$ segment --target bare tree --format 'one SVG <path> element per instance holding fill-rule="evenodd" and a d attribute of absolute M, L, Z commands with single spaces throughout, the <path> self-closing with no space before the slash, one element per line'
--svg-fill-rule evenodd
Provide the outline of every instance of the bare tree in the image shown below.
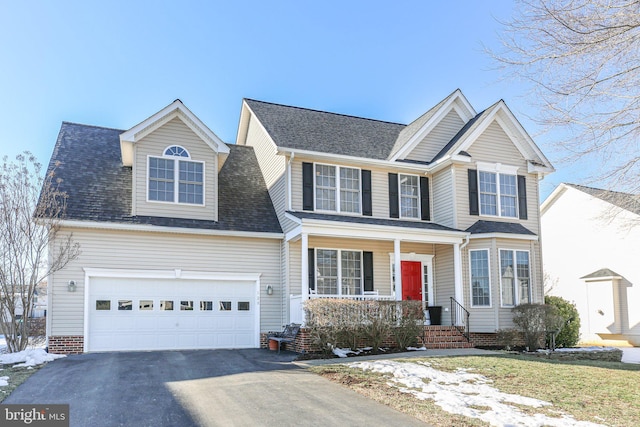
<path fill-rule="evenodd" d="M 60 236 L 60 222 L 64 217 L 66 206 L 66 195 L 58 190 L 60 183 L 55 177 L 55 171 L 42 178 L 42 167 L 31 153 L 26 152 L 16 157 L 16 161 L 11 161 L 5 156 L 0 167 L 0 331 L 5 335 L 8 351 L 15 352 L 23 350 L 27 347 L 29 335 L 29 320 L 32 314 L 34 293 L 38 285 L 54 272 L 61 269 L 79 255 L 79 245 L 73 241 L 71 235 Z M 55 240 L 56 247 L 52 254 L 48 252 L 49 243 Z"/>
<path fill-rule="evenodd" d="M 630 0 L 516 0 L 516 16 L 503 24 L 504 32 L 501 37 L 503 48 L 488 52 L 503 65 L 509 76 L 531 81 L 534 94 L 529 99 L 538 104 L 535 119 L 546 130 L 550 130 L 568 160 L 573 161 L 584 158 L 598 161 L 602 166 L 593 171 L 590 181 L 609 188 L 634 194 L 640 194 L 640 1 Z"/>

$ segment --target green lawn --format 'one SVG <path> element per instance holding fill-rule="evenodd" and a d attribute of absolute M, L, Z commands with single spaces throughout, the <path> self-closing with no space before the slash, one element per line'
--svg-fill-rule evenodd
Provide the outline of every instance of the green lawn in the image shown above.
<path fill-rule="evenodd" d="M 34 373 L 38 371 L 43 365 L 39 365 L 31 368 L 23 367 L 14 368 L 10 365 L 0 365 L 0 377 L 9 377 L 7 386 L 0 386 L 0 403 L 11 394 L 14 390 Z"/>
<path fill-rule="evenodd" d="M 557 418 L 563 412 L 577 419 L 610 426 L 640 426 L 640 366 L 612 362 L 578 361 L 569 363 L 516 355 L 499 355 L 494 356 L 450 357 L 407 359 L 402 362 L 419 360 L 440 371 L 453 372 L 460 368 L 469 369 L 473 373 L 480 374 L 492 380 L 492 386 L 503 392 L 542 400 L 552 403 L 551 407 L 535 408 L 514 405 L 527 414 L 538 413 Z M 397 387 L 389 385 L 388 377 L 358 369 L 351 369 L 342 364 L 310 368 L 315 372 L 367 396 L 418 418 L 434 426 L 476 426 L 489 425 L 483 421 L 445 412 L 431 400 L 420 400 L 409 394 L 400 392 Z"/>

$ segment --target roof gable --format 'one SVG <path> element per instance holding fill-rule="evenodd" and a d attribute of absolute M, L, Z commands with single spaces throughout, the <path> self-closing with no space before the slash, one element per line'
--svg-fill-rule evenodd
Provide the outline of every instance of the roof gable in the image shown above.
<path fill-rule="evenodd" d="M 465 124 L 477 114 L 459 88 L 424 114 L 404 128 L 400 133 L 389 156 L 389 160 L 393 161 L 406 158 L 434 129 L 450 112 L 455 111 Z"/>
<path fill-rule="evenodd" d="M 619 208 L 640 216 L 640 195 L 636 195 L 628 193 L 612 191 L 575 184 L 567 183 L 560 183 L 554 190 L 544 201 L 541 206 L 541 213 L 543 214 L 568 190 L 572 189 L 583 193 L 598 199 L 618 208 Z"/>
<path fill-rule="evenodd" d="M 176 118 L 180 120 L 192 131 L 200 138 L 217 154 L 229 154 L 229 147 L 218 137 L 178 99 L 158 112 L 120 135 L 120 146 L 123 164 L 130 167 L 133 163 L 133 145 L 140 140 L 170 121 Z"/>
<path fill-rule="evenodd" d="M 487 129 L 492 123 L 496 122 L 509 138 L 516 148 L 527 161 L 529 172 L 550 173 L 555 170 L 552 165 L 512 113 L 502 99 L 471 119 L 432 161 L 434 162 L 452 156 L 462 151 L 467 152 L 471 146 Z"/>

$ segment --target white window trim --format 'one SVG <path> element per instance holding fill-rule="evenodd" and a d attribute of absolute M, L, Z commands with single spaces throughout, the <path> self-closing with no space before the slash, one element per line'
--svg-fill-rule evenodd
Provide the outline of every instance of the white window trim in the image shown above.
<path fill-rule="evenodd" d="M 422 204 L 421 197 L 421 190 L 420 175 L 399 173 L 398 176 L 398 200 L 399 218 L 403 219 L 412 220 L 421 220 L 422 216 L 421 205 Z M 418 203 L 417 204 L 418 212 L 417 217 L 408 217 L 402 215 L 402 204 L 401 183 L 401 176 L 413 176 L 418 178 L 418 192 L 417 199 Z"/>
<path fill-rule="evenodd" d="M 478 162 L 476 163 L 478 174 L 477 184 L 478 200 L 478 208 L 480 216 L 498 218 L 510 218 L 519 219 L 518 204 L 519 197 L 518 188 L 518 166 L 506 165 L 499 163 L 492 163 Z M 496 215 L 493 215 L 482 213 L 482 207 L 480 185 L 480 179 L 479 172 L 485 172 L 494 173 L 496 176 Z M 501 215 L 501 203 L 500 180 L 500 175 L 510 175 L 515 176 L 516 182 L 516 196 L 515 194 L 516 202 L 516 216 L 505 216 Z"/>
<path fill-rule="evenodd" d="M 314 267 L 316 270 L 314 273 L 314 278 L 315 282 L 314 285 L 317 296 L 328 295 L 337 295 L 342 296 L 342 252 L 353 252 L 360 253 L 360 264 L 361 262 L 360 271 L 361 271 L 360 284 L 361 293 L 358 295 L 364 295 L 364 267 L 363 252 L 365 251 L 354 249 L 341 249 L 321 247 L 314 248 Z M 318 282 L 317 284 L 318 276 L 317 271 L 318 267 L 317 254 L 317 250 L 337 251 L 338 255 L 337 261 L 338 267 L 337 286 L 338 294 L 322 294 L 318 293 Z"/>
<path fill-rule="evenodd" d="M 314 162 L 313 165 L 313 195 L 314 211 L 326 213 L 339 213 L 345 215 L 361 216 L 363 207 L 362 204 L 362 169 L 358 167 L 346 166 L 342 166 L 328 163 Z M 316 204 L 316 191 L 317 187 L 316 176 L 316 165 L 334 167 L 336 171 L 335 179 L 336 177 L 336 210 L 329 210 L 317 209 Z M 357 170 L 359 175 L 359 182 L 360 188 L 358 189 L 359 199 L 359 211 L 355 212 L 341 211 L 340 206 L 341 201 L 340 196 L 341 187 L 340 186 L 340 168 L 352 169 Z"/>
<path fill-rule="evenodd" d="M 530 303 L 532 300 L 532 277 L 531 255 L 529 250 L 508 248 L 498 248 L 498 273 L 500 284 L 500 300 L 502 308 L 512 308 L 520 304 L 520 296 L 517 271 L 516 261 L 517 263 L 516 252 L 525 252 L 528 254 L 529 266 L 529 297 Z M 508 305 L 504 304 L 502 297 L 503 293 L 502 292 L 503 286 L 502 282 L 501 259 L 501 251 L 508 251 L 513 253 L 514 267 L 513 272 L 514 276 L 513 281 L 514 279 L 515 290 L 514 288 L 515 296 L 515 305 Z"/>
<path fill-rule="evenodd" d="M 186 206 L 202 207 L 206 207 L 206 162 L 192 159 L 188 151 L 184 147 L 178 146 L 177 147 L 183 148 L 188 155 L 188 157 L 171 156 L 164 154 L 167 149 L 177 145 L 173 144 L 164 148 L 161 156 L 151 155 L 147 155 L 146 172 L 146 202 L 151 203 Z M 150 164 L 150 158 L 163 159 L 169 159 L 174 160 L 174 201 L 168 201 L 152 200 L 149 198 Z M 203 176 L 202 189 L 203 187 L 203 203 L 199 204 L 195 203 L 179 202 L 179 160 L 202 164 Z"/>
<path fill-rule="evenodd" d="M 433 302 L 431 303 L 436 304 L 435 281 L 435 272 L 433 262 L 435 255 L 427 254 L 405 253 L 400 253 L 400 261 L 412 261 L 421 262 L 422 293 L 422 301 L 424 306 L 425 302 L 424 298 L 425 294 L 424 290 L 425 286 L 424 275 L 424 267 L 428 265 L 430 272 L 430 279 L 428 285 L 428 291 L 429 295 L 432 295 Z M 394 252 L 388 253 L 390 261 L 389 271 L 390 273 L 390 284 L 392 292 L 395 296 L 394 269 L 395 265 L 394 260 Z M 399 295 L 402 295 L 401 290 L 400 291 Z"/>
<path fill-rule="evenodd" d="M 491 251 L 487 248 L 482 249 L 470 249 L 468 258 L 469 262 L 469 286 L 470 306 L 473 308 L 484 309 L 488 309 L 492 308 L 493 304 L 492 292 L 491 267 Z M 472 268 L 471 257 L 471 252 L 479 252 L 483 251 L 487 253 L 487 258 L 489 277 L 488 275 L 489 283 L 489 305 L 474 305 L 473 298 Z"/>

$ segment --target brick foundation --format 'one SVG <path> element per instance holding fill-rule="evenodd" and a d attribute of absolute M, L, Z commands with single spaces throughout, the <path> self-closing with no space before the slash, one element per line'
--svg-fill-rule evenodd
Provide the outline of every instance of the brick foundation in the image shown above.
<path fill-rule="evenodd" d="M 84 336 L 48 336 L 48 349 L 49 353 L 56 354 L 80 354 L 84 352 Z"/>
<path fill-rule="evenodd" d="M 497 339 L 497 333 L 470 333 L 470 339 L 474 346 L 498 346 Z"/>

